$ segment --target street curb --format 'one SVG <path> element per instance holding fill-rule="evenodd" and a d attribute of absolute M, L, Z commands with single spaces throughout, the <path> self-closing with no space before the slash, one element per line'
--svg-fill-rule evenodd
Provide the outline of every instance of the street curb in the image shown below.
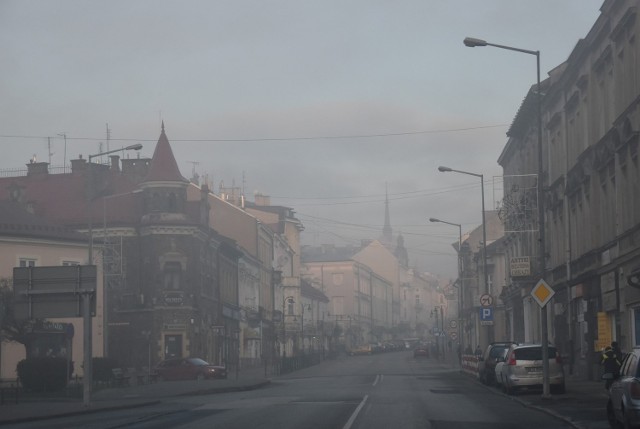
<path fill-rule="evenodd" d="M 105 407 L 101 407 L 91 408 L 90 406 L 86 408 L 72 411 L 46 415 L 26 417 L 3 420 L 0 421 L 0 426 L 4 425 L 28 422 L 47 420 L 57 418 L 69 417 L 77 415 L 90 414 L 101 412 L 136 408 L 153 405 L 161 404 L 161 400 L 155 400 L 153 401 L 149 401 L 132 404 L 116 405 Z"/>

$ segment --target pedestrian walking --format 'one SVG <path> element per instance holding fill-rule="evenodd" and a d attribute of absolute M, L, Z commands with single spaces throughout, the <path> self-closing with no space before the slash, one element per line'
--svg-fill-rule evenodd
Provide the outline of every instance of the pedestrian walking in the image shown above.
<path fill-rule="evenodd" d="M 608 390 L 611 386 L 614 380 L 618 378 L 620 371 L 621 363 L 613 350 L 611 346 L 607 346 L 604 351 L 601 357 L 601 364 L 603 368 L 603 377 L 605 380 L 605 388 Z"/>

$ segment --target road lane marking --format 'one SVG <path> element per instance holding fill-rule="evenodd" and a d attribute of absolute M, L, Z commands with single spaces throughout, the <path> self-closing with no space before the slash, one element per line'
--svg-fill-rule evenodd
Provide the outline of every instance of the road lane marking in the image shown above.
<path fill-rule="evenodd" d="M 358 406 L 347 422 L 343 428 L 344 429 L 350 429 L 358 415 L 364 406 L 368 398 L 368 395 L 365 395 L 363 399 Z"/>
<path fill-rule="evenodd" d="M 384 376 L 385 375 L 380 374 L 378 375 L 376 375 L 376 377 L 374 381 L 372 386 L 375 387 L 378 383 L 378 382 L 382 383 Z"/>

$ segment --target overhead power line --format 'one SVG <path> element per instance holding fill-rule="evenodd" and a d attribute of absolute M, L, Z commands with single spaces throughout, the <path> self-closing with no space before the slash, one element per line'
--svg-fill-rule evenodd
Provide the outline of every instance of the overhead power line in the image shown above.
<path fill-rule="evenodd" d="M 447 133 L 469 131 L 475 130 L 508 127 L 509 123 L 483 126 L 443 129 L 390 133 L 342 135 L 285 137 L 261 138 L 231 138 L 227 139 L 221 138 L 212 138 L 190 139 L 171 138 L 171 142 L 262 142 L 285 141 L 301 141 L 324 140 L 355 139 L 364 139 L 384 137 L 392 137 L 418 135 Z M 48 136 L 8 135 L 0 135 L 0 138 L 46 139 Z M 158 140 L 156 139 L 113 138 L 112 138 L 109 141 L 122 141 L 153 142 Z M 87 137 L 72 137 L 67 135 L 67 140 L 77 140 L 100 141 L 105 138 Z"/>

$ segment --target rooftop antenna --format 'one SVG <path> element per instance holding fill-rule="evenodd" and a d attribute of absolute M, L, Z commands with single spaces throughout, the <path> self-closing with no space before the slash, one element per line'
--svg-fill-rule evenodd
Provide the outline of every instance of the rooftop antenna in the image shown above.
<path fill-rule="evenodd" d="M 106 150 L 107 152 L 110 151 L 110 139 L 111 131 L 109 128 L 109 126 L 107 122 L 106 125 Z"/>
<path fill-rule="evenodd" d="M 52 155 L 54 154 L 51 150 L 51 138 L 49 137 L 47 137 L 48 145 L 48 161 L 50 166 L 51 164 Z"/>
<path fill-rule="evenodd" d="M 200 162 L 196 161 L 187 161 L 187 162 L 192 164 L 192 181 L 196 181 L 197 178 L 198 180 L 198 185 L 199 183 L 199 177 L 196 171 L 196 166 L 200 164 Z"/>
<path fill-rule="evenodd" d="M 66 173 L 66 161 L 67 139 L 66 132 L 61 132 L 56 135 L 61 136 L 64 138 L 64 147 L 63 164 L 63 168 L 64 168 L 63 172 Z"/>

